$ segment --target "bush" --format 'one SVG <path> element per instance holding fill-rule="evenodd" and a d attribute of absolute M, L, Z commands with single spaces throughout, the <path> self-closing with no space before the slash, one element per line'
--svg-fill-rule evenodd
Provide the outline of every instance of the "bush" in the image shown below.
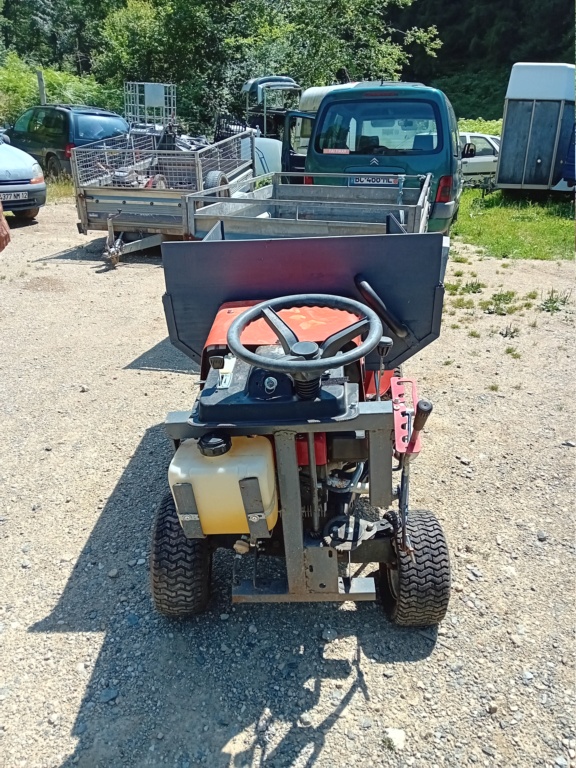
<path fill-rule="evenodd" d="M 123 95 L 119 89 L 101 85 L 90 75 L 79 77 L 67 72 L 50 69 L 43 69 L 47 101 L 53 103 L 85 104 L 120 111 L 123 104 Z M 39 95 L 36 71 L 35 67 L 26 63 L 11 51 L 6 55 L 3 65 L 0 69 L 0 124 L 11 123 L 29 107 L 39 104 Z"/>
<path fill-rule="evenodd" d="M 460 132 L 469 132 L 493 135 L 501 135 L 502 127 L 502 120 L 486 120 L 482 118 L 478 118 L 476 119 L 460 119 L 458 122 Z"/>

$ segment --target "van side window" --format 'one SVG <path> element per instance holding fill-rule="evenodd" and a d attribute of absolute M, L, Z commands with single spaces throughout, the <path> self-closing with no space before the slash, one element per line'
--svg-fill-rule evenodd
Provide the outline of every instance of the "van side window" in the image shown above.
<path fill-rule="evenodd" d="M 457 157 L 460 155 L 462 145 L 460 139 L 458 127 L 458 123 L 452 106 L 447 100 L 447 103 L 449 118 L 452 148 L 452 154 Z"/>

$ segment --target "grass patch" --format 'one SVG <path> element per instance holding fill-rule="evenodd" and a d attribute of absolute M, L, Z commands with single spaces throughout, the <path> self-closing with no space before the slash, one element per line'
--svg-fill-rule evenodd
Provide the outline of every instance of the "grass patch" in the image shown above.
<path fill-rule="evenodd" d="M 468 258 L 464 256 L 460 255 L 456 255 L 452 257 L 451 257 L 453 262 L 457 263 L 468 264 L 469 262 Z"/>
<path fill-rule="evenodd" d="M 456 270 L 454 273 L 455 277 L 461 277 L 464 275 L 464 271 L 462 270 Z"/>
<path fill-rule="evenodd" d="M 471 330 L 468 335 L 473 338 L 480 338 L 480 333 L 476 330 Z"/>
<path fill-rule="evenodd" d="M 47 198 L 48 202 L 54 202 L 74 199 L 74 190 L 72 178 L 68 176 L 60 176 L 57 178 L 51 178 L 47 180 Z"/>
<path fill-rule="evenodd" d="M 458 281 L 455 283 L 446 282 L 444 288 L 445 286 L 445 291 L 450 295 L 456 295 L 460 289 L 461 283 L 462 282 Z"/>
<path fill-rule="evenodd" d="M 505 348 L 505 353 L 509 355 L 514 359 L 519 359 L 521 358 L 521 354 L 519 353 L 515 347 L 509 346 Z"/>
<path fill-rule="evenodd" d="M 516 313 L 521 307 L 521 305 L 513 303 L 516 297 L 516 292 L 512 290 L 508 291 L 500 291 L 492 295 L 491 299 L 481 300 L 479 303 L 479 307 L 488 314 L 494 314 L 503 316 Z"/>
<path fill-rule="evenodd" d="M 466 283 L 461 289 L 461 293 L 469 293 L 474 294 L 481 293 L 482 289 L 486 287 L 486 284 L 482 283 L 477 280 L 473 280 Z"/>
<path fill-rule="evenodd" d="M 538 202 L 526 199 L 511 199 L 503 196 L 501 191 L 482 197 L 481 190 L 465 190 L 461 198 L 458 219 L 453 228 L 453 234 L 460 236 L 468 243 L 484 248 L 487 255 L 504 259 L 570 260 L 574 258 L 574 210 L 571 200 L 554 199 Z"/>
<path fill-rule="evenodd" d="M 471 299 L 467 299 L 462 296 L 458 296 L 452 303 L 453 307 L 457 309 L 470 309 L 474 308 L 474 301 Z"/>
<path fill-rule="evenodd" d="M 499 385 L 497 384 L 490 384 L 488 388 L 490 391 L 497 392 L 499 389 Z"/>

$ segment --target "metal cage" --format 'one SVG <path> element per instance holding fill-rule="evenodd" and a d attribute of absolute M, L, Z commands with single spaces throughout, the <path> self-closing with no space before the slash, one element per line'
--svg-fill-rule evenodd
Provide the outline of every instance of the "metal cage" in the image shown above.
<path fill-rule="evenodd" d="M 176 121 L 176 86 L 172 84 L 140 82 L 125 82 L 124 87 L 124 107 L 126 120 L 132 125 L 160 125 L 165 126 Z"/>

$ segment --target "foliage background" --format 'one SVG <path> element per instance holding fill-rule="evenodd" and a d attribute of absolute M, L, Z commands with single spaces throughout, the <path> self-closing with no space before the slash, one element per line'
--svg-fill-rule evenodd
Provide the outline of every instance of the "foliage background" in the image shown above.
<path fill-rule="evenodd" d="M 337 70 L 346 66 L 352 79 L 376 78 L 416 80 L 437 85 L 449 95 L 460 118 L 500 119 L 510 65 L 516 61 L 573 61 L 573 7 L 569 0 L 547 0 L 545 10 L 539 0 L 472 0 L 466 5 L 437 0 L 89 0 L 0 0 L 0 123 L 13 121 L 24 109 L 38 101 L 35 68 L 43 68 L 49 101 L 80 102 L 122 111 L 122 84 L 126 80 L 174 82 L 178 87 L 178 112 L 192 130 L 211 131 L 216 113 L 240 108 L 239 89 L 246 78 L 266 74 L 290 74 L 304 86 L 334 83 Z"/>

